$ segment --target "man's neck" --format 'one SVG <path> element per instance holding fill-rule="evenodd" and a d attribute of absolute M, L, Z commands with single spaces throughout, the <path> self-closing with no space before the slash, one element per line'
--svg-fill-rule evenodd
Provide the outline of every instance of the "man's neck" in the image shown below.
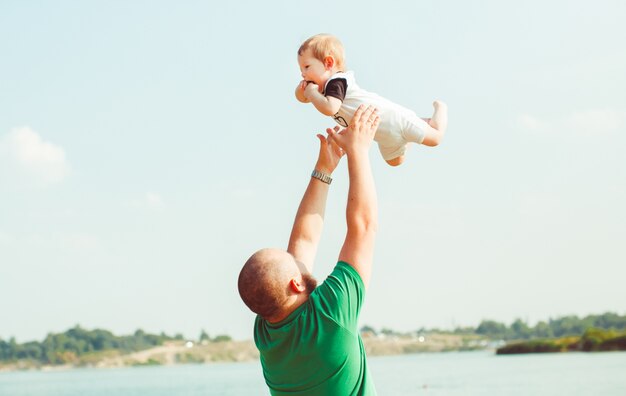
<path fill-rule="evenodd" d="M 308 300 L 309 296 L 309 293 L 300 293 L 295 296 L 295 299 L 290 300 L 290 301 L 283 309 L 280 313 L 270 318 L 265 318 L 270 323 L 277 323 L 285 319 L 293 312 Z"/>

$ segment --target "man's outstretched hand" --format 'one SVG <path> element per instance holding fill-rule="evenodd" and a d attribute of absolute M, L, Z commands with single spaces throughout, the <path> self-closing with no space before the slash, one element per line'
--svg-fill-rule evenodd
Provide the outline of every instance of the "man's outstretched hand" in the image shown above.
<path fill-rule="evenodd" d="M 327 130 L 328 138 L 320 134 L 316 135 L 320 141 L 320 147 L 318 159 L 315 169 L 319 171 L 330 175 L 335 169 L 340 161 L 341 158 L 344 154 L 343 150 L 333 141 L 330 138 L 331 133 L 340 131 L 337 125 L 334 129 L 328 128 Z"/>
<path fill-rule="evenodd" d="M 333 130 L 327 130 L 330 140 L 342 149 L 348 156 L 359 153 L 367 152 L 372 142 L 380 122 L 380 119 L 374 106 L 369 106 L 361 105 L 355 113 L 349 126 L 345 129 L 341 131 L 337 131 L 338 127 Z"/>

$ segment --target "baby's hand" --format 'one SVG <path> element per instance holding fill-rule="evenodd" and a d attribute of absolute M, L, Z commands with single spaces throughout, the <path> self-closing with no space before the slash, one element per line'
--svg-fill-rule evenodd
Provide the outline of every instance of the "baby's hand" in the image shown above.
<path fill-rule="evenodd" d="M 309 103 L 310 101 L 306 98 L 305 93 L 305 89 L 307 85 L 307 81 L 303 80 L 301 81 L 300 81 L 296 87 L 295 92 L 295 96 L 298 101 L 302 103 Z"/>
<path fill-rule="evenodd" d="M 310 100 L 313 95 L 315 95 L 315 93 L 313 92 L 319 93 L 319 86 L 316 84 L 312 82 L 306 82 L 305 81 L 306 85 L 304 89 L 304 96 L 308 99 Z"/>
<path fill-rule="evenodd" d="M 299 83 L 298 88 L 298 90 L 302 92 L 304 95 L 304 91 L 307 85 L 307 81 L 303 80 Z"/>

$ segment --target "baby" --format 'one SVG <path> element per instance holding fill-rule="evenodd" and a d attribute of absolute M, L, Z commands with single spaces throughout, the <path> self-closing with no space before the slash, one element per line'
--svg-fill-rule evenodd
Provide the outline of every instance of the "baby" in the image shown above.
<path fill-rule="evenodd" d="M 333 117 L 340 126 L 347 127 L 360 104 L 374 105 L 378 110 L 381 121 L 375 136 L 375 140 L 383 157 L 390 166 L 398 166 L 403 162 L 407 144 L 413 142 L 430 146 L 437 146 L 443 137 L 447 124 L 447 105 L 440 101 L 433 101 L 434 113 L 430 119 L 421 119 L 412 111 L 375 94 L 361 89 L 356 83 L 352 72 L 344 70 L 344 50 L 342 44 L 336 37 L 326 34 L 318 34 L 306 40 L 298 49 L 298 60 L 303 79 L 298 85 L 295 92 L 296 98 L 303 103 L 311 102 L 322 114 Z"/>

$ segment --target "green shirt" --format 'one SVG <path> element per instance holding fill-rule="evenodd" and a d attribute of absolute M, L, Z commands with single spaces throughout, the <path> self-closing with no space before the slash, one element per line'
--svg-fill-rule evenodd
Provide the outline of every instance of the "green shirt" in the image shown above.
<path fill-rule="evenodd" d="M 338 262 L 334 270 L 324 282 L 311 293 L 308 300 L 283 320 L 277 323 L 270 323 L 258 316 L 255 322 L 254 337 L 256 345 L 259 350 L 264 377 L 272 395 L 317 395 L 338 396 L 359 395 L 368 396 L 377 395 L 366 362 L 365 350 L 357 328 L 358 317 L 364 299 L 365 289 L 361 278 L 354 268 L 345 262 Z"/>

